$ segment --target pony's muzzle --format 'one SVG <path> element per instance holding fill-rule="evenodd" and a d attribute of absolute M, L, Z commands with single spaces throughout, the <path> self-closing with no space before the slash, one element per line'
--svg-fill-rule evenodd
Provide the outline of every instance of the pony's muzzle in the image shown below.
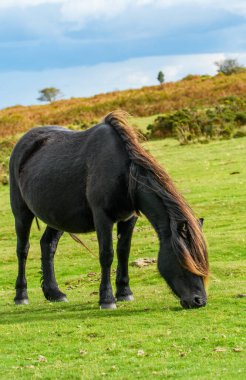
<path fill-rule="evenodd" d="M 198 308 L 203 307 L 205 306 L 207 301 L 206 297 L 201 297 L 197 295 L 195 295 L 189 298 L 183 299 L 180 300 L 180 302 L 181 306 L 186 309 L 193 308 Z"/>

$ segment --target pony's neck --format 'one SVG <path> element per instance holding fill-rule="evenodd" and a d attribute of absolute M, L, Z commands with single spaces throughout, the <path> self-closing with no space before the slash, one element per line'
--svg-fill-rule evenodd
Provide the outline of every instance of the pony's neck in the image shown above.
<path fill-rule="evenodd" d="M 168 235 L 170 235 L 170 222 L 167 210 L 163 202 L 159 196 L 156 193 L 150 189 L 144 188 L 139 188 L 137 192 L 137 204 L 139 209 L 147 218 L 153 226 L 159 236 L 160 242 L 163 242 L 163 238 Z"/>

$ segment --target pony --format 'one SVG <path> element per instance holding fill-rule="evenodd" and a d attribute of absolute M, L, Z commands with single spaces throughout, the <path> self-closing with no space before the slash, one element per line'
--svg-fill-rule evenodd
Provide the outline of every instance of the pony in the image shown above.
<path fill-rule="evenodd" d="M 18 274 L 15 287 L 16 295 L 14 300 L 16 304 L 28 304 L 28 297 L 25 270 L 29 247 L 29 236 L 33 218 L 40 218 L 47 226 L 40 242 L 41 247 L 42 289 L 47 301 L 67 301 L 66 295 L 60 291 L 56 280 L 53 261 L 58 243 L 64 231 L 72 234 L 96 231 L 99 248 L 99 258 L 101 269 L 101 278 L 99 296 L 100 309 L 116 309 L 116 301 L 129 301 L 134 299 L 129 284 L 128 263 L 133 230 L 138 217 L 141 213 L 145 215 L 154 228 L 159 238 L 158 268 L 161 276 L 165 279 L 174 294 L 178 297 L 183 308 L 197 308 L 206 305 L 207 299 L 205 284 L 209 271 L 207 248 L 201 226 L 201 221 L 197 220 L 192 210 L 178 191 L 169 175 L 149 153 L 145 151 L 139 142 L 137 134 L 129 124 L 127 115 L 122 111 L 115 111 L 108 114 L 102 122 L 84 131 L 73 131 L 57 126 L 36 127 L 28 131 L 16 144 L 10 158 L 10 194 L 11 206 L 14 217 L 17 242 Z M 117 222 L 117 251 L 116 292 L 115 297 L 111 285 L 110 274 L 113 258 L 112 229 Z"/>

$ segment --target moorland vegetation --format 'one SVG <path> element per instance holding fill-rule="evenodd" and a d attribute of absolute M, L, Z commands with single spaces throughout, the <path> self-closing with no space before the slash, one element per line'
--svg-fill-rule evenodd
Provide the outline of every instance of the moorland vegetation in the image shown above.
<path fill-rule="evenodd" d="M 8 160 L 11 151 L 20 134 L 35 126 L 42 125 L 62 125 L 77 130 L 86 129 L 97 122 L 110 111 L 117 109 L 122 109 L 134 116 L 133 125 L 142 124 L 141 132 L 148 138 L 160 138 L 173 137 L 179 140 L 181 144 L 199 142 L 204 143 L 214 139 L 227 139 L 233 137 L 240 137 L 246 135 L 246 113 L 245 109 L 246 101 L 246 70 L 242 69 L 231 75 L 220 73 L 212 77 L 208 75 L 188 75 L 180 81 L 132 90 L 120 91 L 96 95 L 90 98 L 75 98 L 51 102 L 44 105 L 22 106 L 18 105 L 0 110 L 0 183 L 8 184 Z M 150 115 L 152 122 L 148 123 Z"/>

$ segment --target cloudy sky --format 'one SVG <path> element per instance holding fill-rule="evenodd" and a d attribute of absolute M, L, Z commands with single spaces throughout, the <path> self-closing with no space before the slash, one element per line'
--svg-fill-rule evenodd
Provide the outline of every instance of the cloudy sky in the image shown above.
<path fill-rule="evenodd" d="M 196 74 L 203 73 L 215 74 L 216 70 L 214 62 L 227 57 L 237 58 L 239 62 L 246 65 L 246 0 L 100 0 L 0 0 L 0 108 L 17 104 L 37 104 L 38 90 L 47 87 L 54 86 L 62 90 L 65 98 L 89 96 L 97 93 L 120 89 L 134 88 L 157 83 L 156 77 L 159 70 L 164 71 L 166 81 L 177 80 L 190 73 Z"/>

